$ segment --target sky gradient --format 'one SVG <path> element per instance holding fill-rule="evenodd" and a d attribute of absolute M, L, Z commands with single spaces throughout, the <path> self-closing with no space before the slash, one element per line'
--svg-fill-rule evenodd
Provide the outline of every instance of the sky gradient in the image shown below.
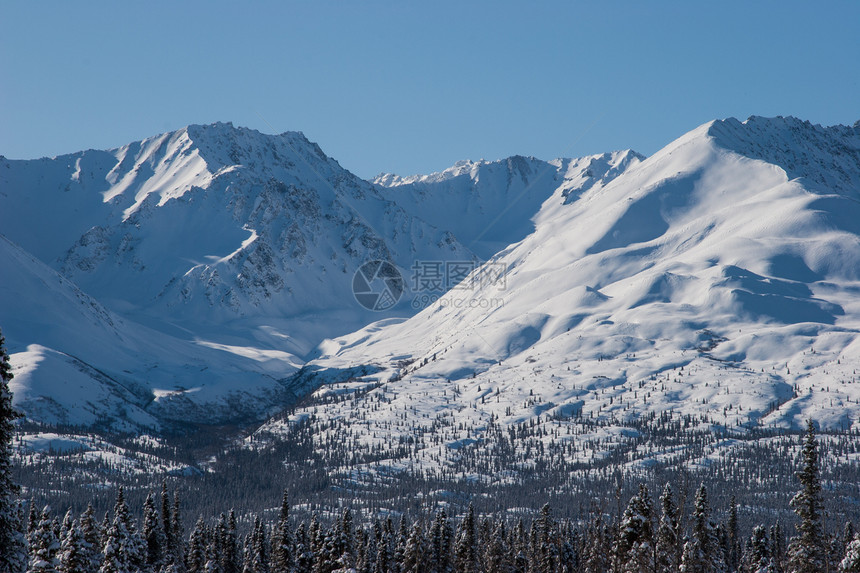
<path fill-rule="evenodd" d="M 193 123 L 225 121 L 271 133 L 300 129 L 346 168 L 365 178 L 386 171 L 404 175 L 441 170 L 461 159 L 496 159 L 518 154 L 542 157 L 579 156 L 628 147 L 647 155 L 711 118 L 792 115 L 826 125 L 860 121 L 860 2 L 535 2 L 320 2 L 155 2 L 143 4 L 96 2 L 6 2 L 0 5 L 0 154 L 13 159 L 49 156 L 91 148 L 110 148 Z"/>

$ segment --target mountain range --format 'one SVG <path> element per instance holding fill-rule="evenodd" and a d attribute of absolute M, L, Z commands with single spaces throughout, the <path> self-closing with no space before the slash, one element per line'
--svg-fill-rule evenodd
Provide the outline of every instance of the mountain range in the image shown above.
<path fill-rule="evenodd" d="M 458 429 L 413 445 L 409 463 L 437 464 L 457 457 L 465 445 L 486 441 L 489 431 L 538 419 L 603 421 L 622 430 L 629 421 L 652 415 L 693 416 L 724 427 L 797 427 L 809 416 L 830 427 L 852 427 L 860 417 L 856 372 L 860 358 L 860 125 L 823 127 L 789 117 L 714 120 L 689 132 L 647 159 L 631 150 L 549 161 L 517 156 L 496 162 L 464 161 L 438 174 L 405 177 L 386 173 L 366 182 L 349 173 L 298 132 L 271 136 L 226 124 L 190 127 L 115 149 L 24 161 L 0 159 L 0 323 L 13 357 L 15 402 L 33 421 L 111 430 L 156 431 L 186 424 L 264 423 L 259 433 L 288 436 L 295 421 L 312 418 L 320 441 L 328 439 L 336 421 L 348 420 L 339 437 L 379 453 L 394 467 L 405 462 L 393 451 L 421 427 L 456 418 Z M 364 308 L 354 296 L 356 272 L 369 260 L 391 263 L 405 284 L 401 298 L 381 313 Z M 457 266 L 457 280 L 433 280 L 432 274 Z M 351 396 L 318 407 L 320 399 Z M 287 417 L 269 417 L 295 405 Z"/>

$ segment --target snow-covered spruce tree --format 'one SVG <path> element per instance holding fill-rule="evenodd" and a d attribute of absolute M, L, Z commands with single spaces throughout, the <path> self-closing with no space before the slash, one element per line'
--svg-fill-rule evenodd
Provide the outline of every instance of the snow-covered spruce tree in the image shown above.
<path fill-rule="evenodd" d="M 538 566 L 538 570 L 543 573 L 550 573 L 556 571 L 559 561 L 559 548 L 556 525 L 552 517 L 551 508 L 548 502 L 541 508 L 541 513 L 537 521 L 537 532 L 538 536 L 535 554 L 535 559 Z"/>
<path fill-rule="evenodd" d="M 843 573 L 860 573 L 860 532 L 848 544 L 846 548 L 845 554 L 839 565 L 839 571 Z"/>
<path fill-rule="evenodd" d="M 562 533 L 559 560 L 560 571 L 563 573 L 572 573 L 580 571 L 580 562 L 577 548 L 579 544 L 578 535 L 575 529 L 568 523 Z"/>
<path fill-rule="evenodd" d="M 26 570 L 28 559 L 27 542 L 23 524 L 20 518 L 18 494 L 18 486 L 13 482 L 11 473 L 12 463 L 12 444 L 15 420 L 21 415 L 12 406 L 12 394 L 9 388 L 9 383 L 13 377 L 2 331 L 0 331 L 0 572 L 20 573 Z"/>
<path fill-rule="evenodd" d="M 293 566 L 294 560 L 295 542 L 289 520 L 290 506 L 287 492 L 284 490 L 282 501 L 281 509 L 278 522 L 272 534 L 272 560 L 271 567 L 272 573 L 287 573 L 291 571 Z"/>
<path fill-rule="evenodd" d="M 205 567 L 207 560 L 207 545 L 206 526 L 202 516 L 199 517 L 191 534 L 188 546 L 188 551 L 186 557 L 186 568 L 189 573 L 205 573 Z"/>
<path fill-rule="evenodd" d="M 719 545 L 714 525 L 710 520 L 710 509 L 705 486 L 702 484 L 697 492 L 694 504 L 692 532 L 692 537 L 685 544 L 680 567 L 681 573 L 722 573 L 726 571 L 725 564 Z"/>
<path fill-rule="evenodd" d="M 771 553 L 771 545 L 765 526 L 759 525 L 754 528 L 751 536 L 746 545 L 746 550 L 743 554 L 741 561 L 739 570 L 743 573 L 777 573 L 778 569 Z"/>
<path fill-rule="evenodd" d="M 142 538 L 137 532 L 131 517 L 129 509 L 124 497 L 124 489 L 119 487 L 112 521 L 107 529 L 103 551 L 103 560 L 99 573 L 121 573 L 141 571 L 145 562 L 145 544 Z"/>
<path fill-rule="evenodd" d="M 53 521 L 50 515 L 50 508 L 46 507 L 42 510 L 39 525 L 31 535 L 30 542 L 30 556 L 28 572 L 35 573 L 52 573 L 57 571 L 59 564 L 60 543 L 53 525 Z"/>
<path fill-rule="evenodd" d="M 239 573 L 243 570 L 242 556 L 242 552 L 239 546 L 239 541 L 237 529 L 237 523 L 234 510 L 230 510 L 226 522 L 226 529 L 222 543 L 221 566 L 221 573 Z"/>
<path fill-rule="evenodd" d="M 304 522 L 301 522 L 296 530 L 296 573 L 311 573 L 313 565 L 313 556 L 311 552 L 309 536 Z M 387 571 L 387 562 L 385 567 L 376 567 L 380 571 Z M 379 559 L 381 552 L 376 556 Z"/>
<path fill-rule="evenodd" d="M 736 571 L 740 564 L 741 550 L 740 538 L 738 522 L 738 507 L 734 494 L 730 499 L 730 509 L 726 527 L 727 538 L 728 545 L 725 557 L 726 564 L 729 571 Z"/>
<path fill-rule="evenodd" d="M 612 550 L 611 535 L 608 530 L 609 528 L 604 521 L 604 514 L 602 508 L 592 508 L 591 515 L 591 519 L 588 526 L 585 549 L 583 559 L 584 560 L 583 569 L 584 573 L 604 573 L 611 570 L 611 554 Z"/>
<path fill-rule="evenodd" d="M 349 508 L 345 508 L 342 513 L 336 525 L 332 542 L 333 547 L 332 552 L 332 557 L 335 561 L 337 566 L 337 570 L 346 571 L 352 568 L 355 562 L 355 553 L 353 527 L 352 513 Z"/>
<path fill-rule="evenodd" d="M 800 521 L 797 527 L 797 535 L 790 541 L 788 549 L 787 569 L 788 573 L 811 573 L 825 571 L 827 567 L 827 555 L 821 515 L 822 502 L 821 497 L 821 485 L 819 473 L 818 446 L 813 421 L 809 420 L 802 450 L 802 469 L 796 474 L 803 488 L 791 499 L 791 504 Z"/>
<path fill-rule="evenodd" d="M 59 533 L 58 538 L 61 542 L 65 538 L 71 527 L 74 521 L 71 509 L 70 509 L 65 513 Z"/>
<path fill-rule="evenodd" d="M 400 568 L 401 573 L 423 573 L 425 570 L 425 557 L 426 551 L 424 545 L 424 540 L 420 524 L 417 520 L 413 525 L 405 547 L 401 570 Z"/>
<path fill-rule="evenodd" d="M 455 550 L 455 568 L 458 573 L 478 573 L 481 569 L 478 557 L 477 538 L 476 525 L 473 505 L 470 503 L 469 507 L 466 514 L 460 524 L 457 535 Z"/>
<path fill-rule="evenodd" d="M 527 537 L 524 523 L 522 518 L 519 518 L 512 533 L 511 550 L 513 573 L 526 573 L 528 570 L 528 548 Z"/>
<path fill-rule="evenodd" d="M 674 495 L 671 485 L 667 482 L 664 487 L 660 500 L 661 504 L 661 514 L 656 534 L 655 549 L 656 569 L 657 573 L 673 573 L 678 571 L 681 558 L 681 543 L 680 528 L 678 516 L 678 510 L 675 504 Z"/>
<path fill-rule="evenodd" d="M 653 571 L 655 567 L 655 554 L 653 530 L 653 505 L 647 488 L 644 484 L 640 484 L 638 492 L 630 500 L 622 516 L 614 550 L 620 569 L 624 573 L 635 573 Z"/>
<path fill-rule="evenodd" d="M 431 573 L 453 573 L 453 564 L 451 556 L 451 550 L 453 538 L 453 531 L 444 509 L 436 514 L 430 530 L 429 565 Z"/>
<path fill-rule="evenodd" d="M 185 552 L 184 529 L 181 514 L 181 503 L 179 494 L 174 492 L 173 506 L 172 507 L 170 521 L 171 538 L 173 538 L 172 553 L 168 561 L 173 564 L 180 573 L 185 572 Z"/>
<path fill-rule="evenodd" d="M 38 528 L 39 523 L 41 514 L 37 508 L 32 498 L 31 498 L 29 502 L 29 509 L 27 521 L 27 525 L 26 532 L 27 536 L 32 535 L 34 531 Z"/>
<path fill-rule="evenodd" d="M 79 522 L 74 521 L 69 527 L 61 542 L 61 546 L 58 554 L 59 564 L 58 571 L 61 573 L 94 573 L 97 569 L 91 559 L 90 553 L 87 543 L 81 530 Z"/>
<path fill-rule="evenodd" d="M 256 517 L 246 550 L 247 553 L 243 569 L 244 573 L 269 573 L 269 560 L 267 542 L 265 529 L 259 517 Z"/>
<path fill-rule="evenodd" d="M 163 528 L 161 516 L 156 508 L 155 499 L 152 493 L 147 495 L 144 504 L 144 513 L 143 534 L 146 545 L 146 556 L 145 561 L 147 566 L 155 571 L 162 565 L 166 551 L 167 541 Z"/>
<path fill-rule="evenodd" d="M 490 536 L 485 548 L 485 553 L 484 562 L 488 571 L 492 571 L 502 573 L 509 573 L 511 569 L 511 565 L 509 561 L 509 553 L 506 541 L 506 534 L 504 520 L 498 520 L 494 529 Z"/>
<path fill-rule="evenodd" d="M 770 528 L 771 552 L 772 558 L 774 562 L 780 570 L 784 569 L 785 557 L 785 541 L 779 520 L 777 520 L 775 524 Z"/>
<path fill-rule="evenodd" d="M 172 562 L 172 558 L 175 552 L 175 546 L 173 538 L 172 515 L 169 495 L 166 481 L 162 481 L 160 496 L 160 513 L 162 529 L 165 539 L 165 544 L 163 552 L 163 561 L 166 565 Z"/>
<path fill-rule="evenodd" d="M 99 525 L 95 519 L 92 504 L 88 504 L 87 508 L 82 514 L 79 521 L 79 525 L 84 541 L 84 547 L 89 565 L 83 570 L 88 571 L 97 571 L 102 560 L 101 547 L 101 531 Z"/>
<path fill-rule="evenodd" d="M 828 559 L 832 569 L 837 569 L 846 554 L 848 545 L 854 538 L 854 532 L 853 525 L 850 521 L 846 521 L 841 532 L 835 535 L 830 536 L 830 541 L 828 545 Z"/>

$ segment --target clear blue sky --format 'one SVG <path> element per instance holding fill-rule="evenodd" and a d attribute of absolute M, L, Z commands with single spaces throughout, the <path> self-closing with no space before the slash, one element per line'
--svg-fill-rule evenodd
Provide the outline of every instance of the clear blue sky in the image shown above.
<path fill-rule="evenodd" d="M 14 159 L 48 156 L 90 148 L 109 148 L 192 123 L 228 121 L 269 133 L 299 129 L 354 173 L 366 178 L 382 171 L 410 174 L 440 170 L 460 159 L 496 159 L 519 153 L 538 157 L 577 156 L 625 147 L 649 154 L 690 129 L 717 116 L 794 115 L 820 124 L 854 123 L 860 116 L 860 2 L 505 2 L 95 2 L 6 2 L 0 3 L 0 154 Z"/>

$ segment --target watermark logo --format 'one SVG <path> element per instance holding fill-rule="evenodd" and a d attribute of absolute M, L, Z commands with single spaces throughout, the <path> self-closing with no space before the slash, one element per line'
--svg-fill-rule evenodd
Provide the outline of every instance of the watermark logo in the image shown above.
<path fill-rule="evenodd" d="M 415 260 L 411 267 L 410 286 L 414 296 L 411 305 L 414 310 L 420 310 L 437 303 L 444 307 L 449 306 L 457 308 L 496 308 L 503 305 L 502 299 L 477 297 L 468 295 L 460 297 L 443 295 L 460 291 L 475 291 L 483 287 L 493 286 L 504 291 L 506 284 L 506 266 L 501 263 L 460 260 L 450 261 L 428 260 Z M 407 287 L 399 270 L 391 262 L 376 260 L 364 263 L 356 272 L 353 278 L 353 293 L 357 302 L 369 310 L 382 311 L 390 309 L 399 302 Z"/>
<path fill-rule="evenodd" d="M 396 305 L 399 301 L 405 289 L 405 282 L 397 267 L 387 261 L 373 260 L 365 263 L 357 270 L 353 278 L 352 290 L 356 301 L 366 309 L 374 311 L 385 311 Z"/>
<path fill-rule="evenodd" d="M 479 287 L 494 286 L 500 289 L 504 289 L 506 285 L 506 268 L 504 263 L 472 261 L 433 261 L 417 260 L 411 267 L 412 273 L 411 278 L 413 291 L 417 293 L 425 293 L 430 292 L 443 293 L 451 289 L 464 290 L 474 290 Z"/>

